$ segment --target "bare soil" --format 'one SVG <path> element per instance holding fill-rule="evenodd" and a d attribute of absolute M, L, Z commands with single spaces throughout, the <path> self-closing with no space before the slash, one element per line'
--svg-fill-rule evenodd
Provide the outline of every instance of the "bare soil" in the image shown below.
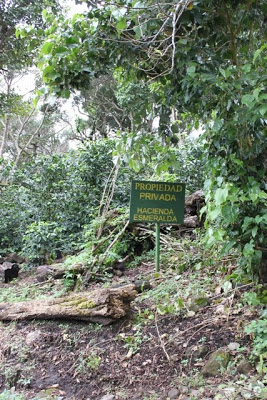
<path fill-rule="evenodd" d="M 193 399 L 191 391 L 199 390 L 198 400 L 215 398 L 219 384 L 238 379 L 238 373 L 233 373 L 239 356 L 236 351 L 231 351 L 232 368 L 215 377 L 203 378 L 200 373 L 210 354 L 218 348 L 227 347 L 230 343 L 238 342 L 243 349 L 243 355 L 248 356 L 251 349 L 251 337 L 244 335 L 244 326 L 253 318 L 256 311 L 240 306 L 240 299 L 246 287 L 230 291 L 227 295 L 214 293 L 217 284 L 215 280 L 208 294 L 209 303 L 190 313 L 186 308 L 179 312 L 157 312 L 152 295 L 141 295 L 132 305 L 132 312 L 123 320 L 108 326 L 67 321 L 43 321 L 0 323 L 0 393 L 7 389 L 14 388 L 18 392 L 23 393 L 26 399 L 60 399 L 79 400 L 88 399 L 100 400 L 105 394 L 113 394 L 115 399 L 167 399 L 171 388 L 178 388 L 177 399 Z M 114 277 L 112 285 L 121 284 L 143 277 L 150 277 L 154 287 L 176 278 L 170 272 L 160 277 L 153 277 L 153 265 L 145 264 L 136 269 L 126 270 L 124 277 Z M 9 287 L 20 294 L 23 287 L 32 285 L 41 288 L 36 282 L 34 274 L 24 273 L 16 284 L 0 284 L 0 290 Z M 43 295 L 55 293 L 60 287 L 60 282 L 44 283 Z M 178 284 L 187 285 L 190 280 L 190 271 L 183 274 Z M 89 286 L 88 290 L 101 285 L 97 283 Z M 201 355 L 196 351 L 205 345 Z M 199 273 L 199 280 L 203 276 L 203 272 Z"/>

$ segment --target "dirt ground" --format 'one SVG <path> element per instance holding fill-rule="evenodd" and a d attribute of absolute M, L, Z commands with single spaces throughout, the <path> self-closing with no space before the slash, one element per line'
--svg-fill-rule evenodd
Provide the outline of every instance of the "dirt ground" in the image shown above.
<path fill-rule="evenodd" d="M 189 271 L 178 276 L 169 270 L 160 276 L 154 276 L 152 264 L 146 264 L 125 272 L 124 277 L 114 277 L 112 285 L 125 282 L 132 282 L 137 278 L 144 277 L 152 282 L 153 289 L 140 294 L 132 306 L 132 311 L 130 315 L 110 326 L 66 321 L 40 321 L 6 322 L 0 324 L 0 393 L 11 389 L 24 395 L 26 399 L 36 399 L 79 400 L 88 399 L 99 400 L 109 395 L 114 399 L 150 400 L 157 399 L 215 399 L 218 395 L 220 387 L 237 385 L 240 380 L 248 381 L 244 385 L 234 387 L 242 388 L 247 385 L 249 379 L 260 381 L 253 366 L 246 378 L 241 377 L 236 368 L 241 356 L 248 358 L 251 351 L 252 338 L 244 333 L 244 326 L 258 314 L 255 309 L 243 306 L 241 299 L 249 286 L 244 285 L 225 293 L 220 290 L 218 277 L 214 275 L 206 282 L 203 278 L 203 271 L 193 274 Z M 20 296 L 25 288 L 35 288 L 38 298 L 59 291 L 61 281 L 52 281 L 41 284 L 37 284 L 34 273 L 24 273 L 16 283 L 1 284 L 0 290 L 10 290 L 10 296 Z M 201 372 L 211 353 L 220 348 L 228 348 L 231 360 L 226 369 L 216 376 L 203 376 Z M 194 307 L 189 307 L 190 293 L 194 292 L 196 285 L 201 286 L 208 300 Z M 224 399 L 243 399 L 241 389 L 236 391 L 237 397 L 217 397 Z M 173 299 L 180 304 L 180 308 L 171 308 Z M 167 288 L 176 281 L 176 292 Z M 186 293 L 183 300 L 177 294 L 179 290 Z M 90 286 L 88 290 L 101 285 L 97 283 Z"/>

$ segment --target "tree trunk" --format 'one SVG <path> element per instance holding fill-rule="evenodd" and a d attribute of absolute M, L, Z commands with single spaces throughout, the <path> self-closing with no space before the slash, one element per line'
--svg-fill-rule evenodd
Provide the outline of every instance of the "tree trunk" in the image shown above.
<path fill-rule="evenodd" d="M 40 320 L 53 319 L 61 319 L 86 321 L 106 325 L 111 323 L 125 316 L 130 308 L 130 303 L 135 297 L 137 293 L 133 284 L 121 287 L 110 289 L 100 289 L 89 292 L 84 292 L 73 294 L 60 298 L 52 298 L 45 300 L 34 300 L 25 302 L 11 303 L 0 303 L 0 320 L 4 321 L 25 320 L 42 319 Z"/>

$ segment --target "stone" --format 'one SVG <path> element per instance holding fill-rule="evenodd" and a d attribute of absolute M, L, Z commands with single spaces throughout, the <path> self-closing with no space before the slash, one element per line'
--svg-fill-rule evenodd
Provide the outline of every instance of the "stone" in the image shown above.
<path fill-rule="evenodd" d="M 241 374 L 247 375 L 253 368 L 252 364 L 247 360 L 246 359 L 242 359 L 237 366 L 237 371 Z"/>
<path fill-rule="evenodd" d="M 122 277 L 124 275 L 123 271 L 122 271 L 119 269 L 114 269 L 114 275 L 119 276 L 117 277 Z"/>
<path fill-rule="evenodd" d="M 188 387 L 183 385 L 184 386 L 180 386 L 179 389 L 182 394 L 187 394 L 189 391 Z"/>
<path fill-rule="evenodd" d="M 139 294 L 140 293 L 141 293 L 146 290 L 150 290 L 152 287 L 149 281 L 143 280 L 135 280 L 134 285 L 135 283 L 135 288 Z"/>
<path fill-rule="evenodd" d="M 40 340 L 42 336 L 42 332 L 39 330 L 35 330 L 35 331 L 28 333 L 25 340 L 27 345 L 30 345 L 35 344 Z"/>
<path fill-rule="evenodd" d="M 177 399 L 180 393 L 178 389 L 176 388 L 172 388 L 168 393 L 168 398 L 172 400 L 175 399 Z"/>
<path fill-rule="evenodd" d="M 11 260 L 12 263 L 21 264 L 25 262 L 25 259 L 21 256 L 15 253 L 11 253 L 6 257 Z"/>
<path fill-rule="evenodd" d="M 18 277 L 19 269 L 19 268 L 18 264 L 13 263 L 6 261 L 1 265 L 0 266 L 0 279 L 3 283 L 7 283 L 14 279 Z"/>
<path fill-rule="evenodd" d="M 194 346 L 189 348 L 185 351 L 185 355 L 188 357 L 191 357 L 192 355 L 192 359 L 201 358 L 203 358 L 209 351 L 209 350 L 208 346 L 204 345 L 199 345 L 201 346 Z"/>
<path fill-rule="evenodd" d="M 212 353 L 209 358 L 202 370 L 202 374 L 206 376 L 216 376 L 221 374 L 222 372 L 221 370 L 226 368 L 230 360 L 230 355 L 228 351 L 223 349 L 218 349 L 218 350 Z"/>
<path fill-rule="evenodd" d="M 199 398 L 200 396 L 200 394 L 198 390 L 193 389 L 192 391 L 191 389 L 190 396 L 191 396 Z"/>
<path fill-rule="evenodd" d="M 193 354 L 194 357 L 197 358 L 203 358 L 209 351 L 209 347 L 206 345 L 200 345 L 195 351 Z"/>
<path fill-rule="evenodd" d="M 218 394 L 218 399 L 224 399 L 231 400 L 235 400 L 236 398 L 237 392 L 236 394 L 237 388 L 233 387 L 227 387 L 222 389 L 221 389 Z M 216 400 L 216 397 L 215 398 Z"/>
<path fill-rule="evenodd" d="M 115 396 L 111 394 L 108 394 L 104 396 L 99 400 L 114 400 L 115 398 Z"/>
<path fill-rule="evenodd" d="M 231 342 L 231 344 L 230 342 L 228 346 L 227 346 L 230 351 L 235 351 L 239 349 L 240 348 L 240 344 L 237 342 Z"/>
<path fill-rule="evenodd" d="M 52 277 L 53 271 L 48 265 L 40 265 L 36 270 L 36 278 L 38 282 L 43 282 L 47 280 L 49 280 L 48 279 L 51 275 Z"/>

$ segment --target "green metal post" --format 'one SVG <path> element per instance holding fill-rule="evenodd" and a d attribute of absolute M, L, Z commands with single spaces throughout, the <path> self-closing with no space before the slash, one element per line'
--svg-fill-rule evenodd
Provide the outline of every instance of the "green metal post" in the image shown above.
<path fill-rule="evenodd" d="M 159 272 L 160 270 L 160 223 L 156 223 L 156 235 L 155 252 L 155 268 L 156 272 Z"/>

